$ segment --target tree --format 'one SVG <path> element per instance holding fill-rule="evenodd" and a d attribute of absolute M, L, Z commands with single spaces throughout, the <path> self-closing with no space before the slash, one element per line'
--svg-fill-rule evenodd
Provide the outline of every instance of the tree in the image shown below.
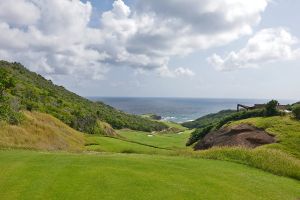
<path fill-rule="evenodd" d="M 277 102 L 279 101 L 274 100 L 270 100 L 272 101 L 268 102 L 265 108 L 265 115 L 268 116 L 274 116 L 278 114 L 277 107 L 279 103 Z"/>
<path fill-rule="evenodd" d="M 15 84 L 14 83 L 13 79 L 8 73 L 5 69 L 1 68 L 0 69 L 0 98 L 2 99 L 4 95 L 4 92 L 8 89 L 14 87 Z"/>

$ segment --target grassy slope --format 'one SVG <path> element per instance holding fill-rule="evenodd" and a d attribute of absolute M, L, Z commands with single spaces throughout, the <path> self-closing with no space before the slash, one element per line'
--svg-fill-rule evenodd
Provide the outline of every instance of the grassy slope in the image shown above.
<path fill-rule="evenodd" d="M 90 151 L 103 152 L 125 153 L 148 154 L 162 154 L 167 155 L 172 154 L 172 151 L 166 149 L 151 147 L 153 146 L 144 145 L 139 143 L 126 141 L 116 138 L 105 137 L 97 135 L 88 135 L 87 137 L 87 141 L 86 150 Z"/>
<path fill-rule="evenodd" d="M 268 133 L 275 135 L 278 142 L 273 144 L 263 146 L 263 147 L 260 148 L 268 148 L 273 149 L 280 150 L 286 153 L 299 159 L 300 159 L 300 122 L 291 118 L 287 116 L 285 117 L 280 117 L 258 118 L 252 118 L 232 123 L 231 125 L 242 123 L 247 123 L 252 124 L 257 127 L 265 129 Z"/>
<path fill-rule="evenodd" d="M 160 121 L 169 127 L 177 129 L 181 131 L 184 131 L 188 129 L 180 124 L 170 121 Z"/>
<path fill-rule="evenodd" d="M 249 123 L 261 128 L 263 128 L 267 131 L 275 135 L 278 141 L 277 143 L 262 146 L 255 149 L 233 148 L 229 148 L 225 147 L 221 148 L 215 148 L 204 151 L 195 152 L 194 156 L 204 158 L 224 160 L 232 161 L 245 164 L 271 172 L 275 174 L 292 177 L 300 180 L 300 162 L 299 158 L 300 146 L 300 122 L 292 119 L 289 117 L 267 117 L 265 118 L 251 118 L 230 123 L 229 126 L 236 125 L 242 123 Z"/>
<path fill-rule="evenodd" d="M 86 149 L 90 151 L 106 152 L 125 153 L 150 154 L 156 154 L 171 155 L 178 154 L 178 151 L 184 151 L 191 148 L 186 148 L 185 143 L 189 136 L 191 131 L 187 130 L 183 132 L 178 133 L 160 134 L 161 133 L 151 134 L 146 132 L 136 131 L 124 129 L 117 132 L 120 137 L 114 138 L 105 137 L 98 135 L 87 135 L 87 142 Z M 177 128 L 184 130 L 180 125 L 177 125 Z"/>
<path fill-rule="evenodd" d="M 24 67 L 17 63 L 11 63 L 3 61 L 0 61 L 0 68 L 6 71 L 16 82 L 16 86 L 8 90 L 6 96 L 9 97 L 11 106 L 15 109 L 32 109 L 40 112 L 44 112 L 52 115 L 74 128 L 80 131 L 88 133 L 99 133 L 102 128 L 97 126 L 97 119 L 108 123 L 116 129 L 127 128 L 145 131 L 159 131 L 168 128 L 167 126 L 159 122 L 147 119 L 137 116 L 124 113 L 100 102 L 96 103 L 81 97 L 71 92 L 60 86 L 55 85 L 50 81 L 35 73 L 29 71 Z"/>
<path fill-rule="evenodd" d="M 83 134 L 71 128 L 63 123 L 59 120 L 55 118 L 50 115 L 41 113 L 33 112 L 24 112 L 25 118 L 21 125 L 17 126 L 13 126 L 8 124 L 4 122 L 0 122 L 1 126 L 0 133 L 0 147 L 9 148 L 24 148 L 29 149 L 52 150 L 62 150 L 75 151 L 84 149 L 85 138 Z"/>
<path fill-rule="evenodd" d="M 223 110 L 217 113 L 209 114 L 199 118 L 193 121 L 182 123 L 183 126 L 189 128 L 201 128 L 212 125 L 216 124 L 225 117 L 237 112 L 234 110 Z"/>
<path fill-rule="evenodd" d="M 124 200 L 162 199 L 182 200 L 205 199 L 225 199 L 250 200 L 254 199 L 283 200 L 294 200 L 300 197 L 300 183 L 294 180 L 277 176 L 245 166 L 227 162 L 177 157 L 170 157 L 120 154 L 88 155 L 84 154 L 80 155 L 44 153 L 25 151 L 0 151 L 0 195 L 2 199 L 84 199 L 120 199 Z"/>

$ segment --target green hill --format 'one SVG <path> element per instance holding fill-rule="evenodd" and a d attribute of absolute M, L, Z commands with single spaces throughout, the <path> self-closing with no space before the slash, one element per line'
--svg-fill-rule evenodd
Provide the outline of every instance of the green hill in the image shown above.
<path fill-rule="evenodd" d="M 217 123 L 223 119 L 225 117 L 230 115 L 234 113 L 236 113 L 236 111 L 232 110 L 223 110 L 217 113 L 209 114 L 199 118 L 193 121 L 182 123 L 183 126 L 189 128 L 204 128 L 204 127 L 212 125 Z"/>
<path fill-rule="evenodd" d="M 122 112 L 100 102 L 93 102 L 77 95 L 65 89 L 64 87 L 55 85 L 49 80 L 47 80 L 40 75 L 29 71 L 19 63 L 11 63 L 4 61 L 0 61 L 0 99 L 0 119 L 8 121 L 13 124 L 18 123 L 22 117 L 17 113 L 21 110 L 36 111 L 50 114 L 59 119 L 71 127 L 79 131 L 94 134 L 103 133 L 101 122 L 105 122 L 109 124 L 115 129 L 128 128 L 135 130 L 148 131 L 160 131 L 169 128 L 165 124 L 137 116 Z"/>

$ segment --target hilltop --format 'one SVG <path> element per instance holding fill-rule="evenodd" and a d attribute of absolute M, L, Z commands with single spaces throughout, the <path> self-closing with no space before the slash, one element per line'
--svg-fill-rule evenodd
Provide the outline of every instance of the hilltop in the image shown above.
<path fill-rule="evenodd" d="M 4 61 L 0 61 L 0 73 L 2 82 L 0 84 L 1 94 L 0 115 L 0 119 L 5 120 L 13 124 L 17 124 L 23 118 L 18 112 L 23 110 L 32 111 L 36 111 L 52 115 L 71 127 L 79 131 L 92 134 L 106 134 L 103 128 L 103 123 L 107 123 L 115 129 L 129 128 L 133 130 L 148 131 L 160 131 L 168 128 L 168 126 L 162 123 L 138 116 L 125 113 L 105 104 L 101 102 L 93 102 L 67 90 L 64 87 L 53 84 L 52 81 L 46 79 L 37 73 L 31 72 L 19 63 L 11 63 Z"/>

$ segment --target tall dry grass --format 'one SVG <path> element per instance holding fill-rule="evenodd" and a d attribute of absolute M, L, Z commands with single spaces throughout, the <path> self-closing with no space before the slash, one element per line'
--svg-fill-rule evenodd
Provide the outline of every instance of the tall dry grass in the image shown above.
<path fill-rule="evenodd" d="M 83 134 L 71 128 L 59 120 L 55 118 L 50 115 L 36 112 L 24 112 L 25 118 L 21 125 L 16 126 L 10 125 L 4 122 L 0 122 L 0 147 L 5 148 L 23 148 L 27 149 L 50 150 L 56 150 L 79 151 L 84 148 L 85 138 Z"/>

